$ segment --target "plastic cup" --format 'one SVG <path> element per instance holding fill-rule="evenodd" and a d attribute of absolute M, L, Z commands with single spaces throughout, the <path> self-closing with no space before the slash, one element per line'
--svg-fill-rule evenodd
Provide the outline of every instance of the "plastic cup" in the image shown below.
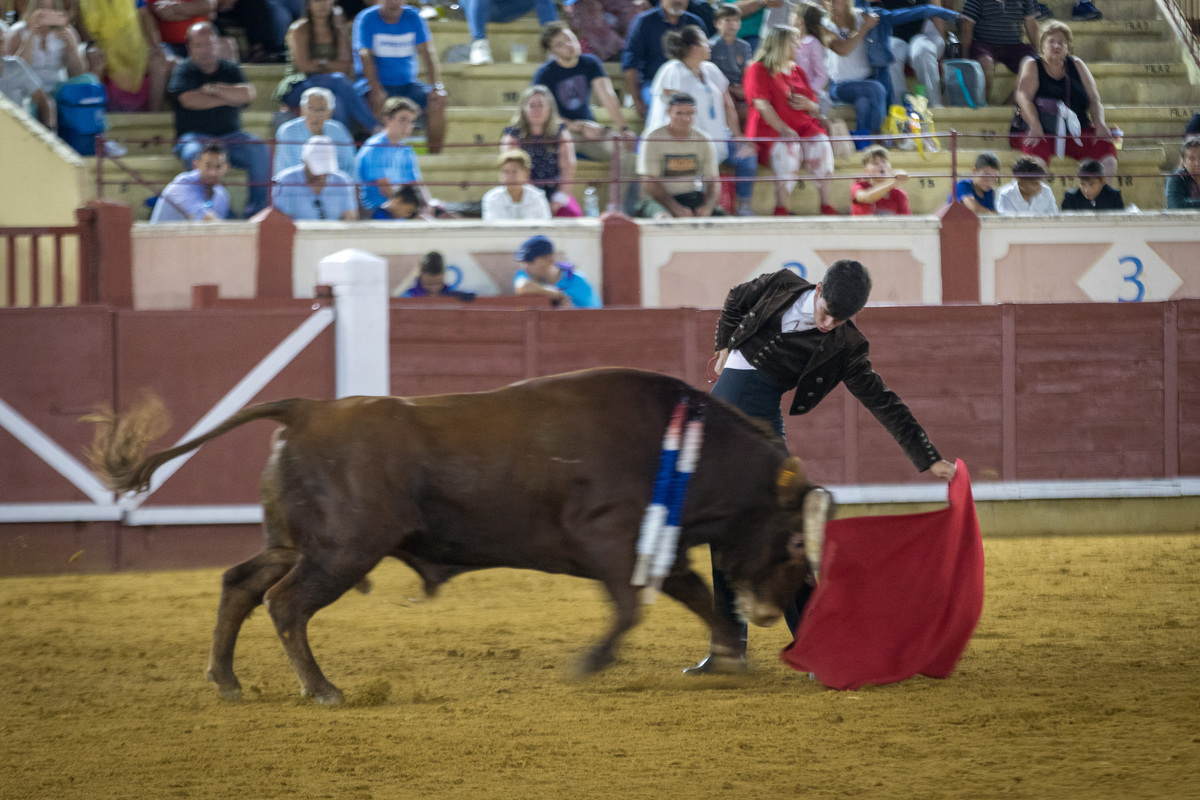
<path fill-rule="evenodd" d="M 526 44 L 522 43 L 512 43 L 510 50 L 510 61 L 514 64 L 523 64 L 527 63 L 528 48 Z"/>

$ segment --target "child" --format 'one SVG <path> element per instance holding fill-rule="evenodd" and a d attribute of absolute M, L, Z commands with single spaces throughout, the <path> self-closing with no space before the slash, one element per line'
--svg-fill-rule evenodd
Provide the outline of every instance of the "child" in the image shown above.
<path fill-rule="evenodd" d="M 431 251 L 422 257 L 416 278 L 396 288 L 401 298 L 432 297 L 450 297 L 462 300 L 473 300 L 476 295 L 472 292 L 459 291 L 447 284 L 446 277 L 447 271 L 442 254 L 437 251 Z M 461 279 L 461 269 L 452 265 L 450 269 L 456 274 L 455 286 Z M 407 284 L 406 290 L 398 291 Z"/>
<path fill-rule="evenodd" d="M 741 21 L 741 13 L 734 3 L 723 3 L 714 10 L 714 21 L 718 34 L 709 39 L 710 49 L 710 60 L 719 68 L 729 84 L 728 89 L 737 109 L 741 125 L 745 125 L 746 113 L 745 94 L 743 84 L 743 73 L 753 54 L 750 44 L 737 36 Z"/>
<path fill-rule="evenodd" d="M 406 184 L 397 188 L 387 200 L 378 208 L 374 211 L 373 218 L 387 220 L 397 219 L 402 220 L 420 219 L 420 197 L 416 189 L 411 185 Z"/>
<path fill-rule="evenodd" d="M 1106 181 L 1103 165 L 1095 159 L 1087 159 L 1079 164 L 1078 175 L 1081 188 L 1066 192 L 1062 205 L 1062 211 L 1103 211 L 1108 210 L 1121 211 L 1125 210 L 1125 204 L 1120 191 L 1109 186 Z"/>
<path fill-rule="evenodd" d="M 1052 190 L 1042 179 L 1045 174 L 1045 169 L 1038 159 L 1026 156 L 1017 159 L 1013 165 L 1014 181 L 1000 189 L 996 199 L 996 212 L 1002 215 L 1030 214 L 1042 216 L 1058 214 L 1058 207 Z"/>
<path fill-rule="evenodd" d="M 827 117 L 832 104 L 827 93 L 829 79 L 826 64 L 827 51 L 822 38 L 824 9 L 812 3 L 804 3 L 800 7 L 796 20 L 796 28 L 801 32 L 801 41 L 796 50 L 795 61 L 804 71 L 810 86 L 817 92 L 822 115 Z"/>
<path fill-rule="evenodd" d="M 850 215 L 911 215 L 907 194 L 900 188 L 908 179 L 907 173 L 902 170 L 892 171 L 886 147 L 874 145 L 864 151 L 862 160 L 867 177 L 854 183 L 851 192 L 852 203 Z"/>
<path fill-rule="evenodd" d="M 971 178 L 960 180 L 955 187 L 955 192 L 951 200 L 957 199 L 977 214 L 996 214 L 995 189 L 999 177 L 1000 161 L 994 153 L 984 151 L 977 157 Z"/>

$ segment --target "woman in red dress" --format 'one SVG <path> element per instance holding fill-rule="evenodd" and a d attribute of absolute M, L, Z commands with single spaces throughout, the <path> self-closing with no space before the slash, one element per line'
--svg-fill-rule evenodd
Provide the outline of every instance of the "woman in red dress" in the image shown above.
<path fill-rule="evenodd" d="M 759 163 L 772 166 L 779 181 L 775 182 L 776 202 L 775 215 L 788 216 L 787 199 L 794 187 L 801 161 L 816 180 L 822 214 L 836 215 L 837 211 L 829 204 L 829 187 L 826 178 L 833 173 L 833 153 L 825 128 L 820 120 L 817 94 L 811 87 L 802 68 L 795 63 L 795 52 L 801 37 L 794 27 L 777 27 L 769 30 L 744 76 L 744 86 L 749 108 L 745 134 L 750 138 L 769 137 L 777 141 L 758 141 Z"/>

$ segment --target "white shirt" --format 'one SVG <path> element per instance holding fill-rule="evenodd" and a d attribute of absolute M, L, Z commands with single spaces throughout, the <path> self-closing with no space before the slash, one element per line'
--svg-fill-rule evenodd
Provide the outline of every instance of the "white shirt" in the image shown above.
<path fill-rule="evenodd" d="M 831 49 L 827 49 L 827 67 L 831 83 L 871 79 L 875 71 L 869 64 L 866 43 L 861 38 L 855 49 L 845 56 L 839 56 Z M 855 33 L 846 29 L 839 29 L 827 15 L 823 22 L 824 26 L 844 40 L 851 38 Z M 853 11 L 857 22 L 857 30 L 862 28 L 864 14 L 862 10 L 854 7 Z"/>
<path fill-rule="evenodd" d="M 810 289 L 802 294 L 784 314 L 781 323 L 781 332 L 800 332 L 809 330 L 816 327 L 814 312 L 815 308 L 815 289 Z M 755 369 L 743 355 L 737 350 L 732 350 L 727 358 L 724 369 L 730 369 L 751 370 Z"/>
<path fill-rule="evenodd" d="M 550 219 L 552 215 L 549 203 L 544 192 L 539 188 L 527 184 L 522 187 L 522 196 L 519 202 L 513 200 L 506 186 L 499 186 L 487 191 L 482 200 L 482 219 L 487 220 L 509 220 Z"/>
<path fill-rule="evenodd" d="M 1052 190 L 1045 182 L 1041 183 L 1041 190 L 1030 202 L 1026 202 L 1019 189 L 1016 180 L 1002 187 L 998 192 L 995 205 L 997 213 L 1001 215 L 1031 214 L 1041 216 L 1056 215 L 1060 212 Z"/>
<path fill-rule="evenodd" d="M 668 124 L 667 105 L 663 92 L 684 92 L 696 99 L 696 114 L 694 127 L 707 133 L 717 148 L 718 160 L 723 162 L 728 156 L 728 140 L 733 135 L 727 123 L 724 94 L 728 86 L 728 81 L 718 66 L 710 61 L 701 62 L 701 76 L 697 77 L 684 63 L 678 60 L 669 60 L 657 71 L 651 86 L 651 99 L 644 128 L 648 132 Z"/>

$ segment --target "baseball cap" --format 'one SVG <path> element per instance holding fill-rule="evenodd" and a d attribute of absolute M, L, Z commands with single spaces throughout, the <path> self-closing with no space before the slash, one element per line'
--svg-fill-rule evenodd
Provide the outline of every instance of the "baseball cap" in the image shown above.
<path fill-rule="evenodd" d="M 313 175 L 325 175 L 337 171 L 338 166 L 337 159 L 336 146 L 331 138 L 327 136 L 318 135 L 310 138 L 304 143 L 301 153 L 301 160 Z"/>
<path fill-rule="evenodd" d="M 541 235 L 536 235 L 526 240 L 518 249 L 515 254 L 515 259 L 520 262 L 529 262 L 539 257 L 551 254 L 555 251 L 552 242 L 545 236 Z"/>

